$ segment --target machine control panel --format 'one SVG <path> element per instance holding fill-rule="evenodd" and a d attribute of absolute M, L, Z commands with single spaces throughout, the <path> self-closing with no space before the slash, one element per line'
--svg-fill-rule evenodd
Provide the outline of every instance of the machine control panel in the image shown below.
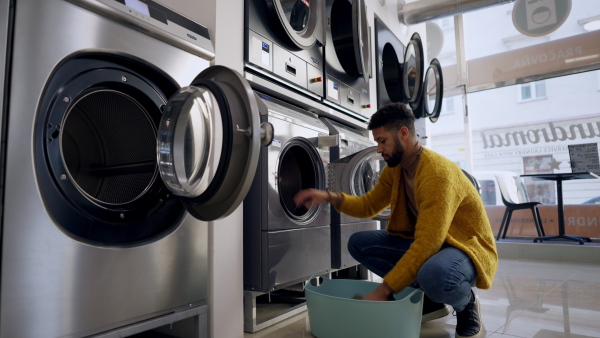
<path fill-rule="evenodd" d="M 73 3 L 130 26 L 144 33 L 209 60 L 214 58 L 214 48 L 207 28 L 152 0 L 68 0 Z"/>

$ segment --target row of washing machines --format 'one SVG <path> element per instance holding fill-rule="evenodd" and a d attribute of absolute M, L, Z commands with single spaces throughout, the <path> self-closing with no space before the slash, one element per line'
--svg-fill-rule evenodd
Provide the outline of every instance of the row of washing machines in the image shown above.
<path fill-rule="evenodd" d="M 377 228 L 377 221 L 346 218 L 326 206 L 296 207 L 291 198 L 303 188 L 330 189 L 360 195 L 372 187 L 383 164 L 365 130 L 369 112 L 370 48 L 363 1 L 245 0 L 245 74 L 220 66 L 210 66 L 215 45 L 205 27 L 153 0 L 0 0 L 1 119 L 0 176 L 1 261 L 0 337 L 121 337 L 191 317 L 196 318 L 197 336 L 207 336 L 207 318 L 209 223 L 233 213 L 244 201 L 244 290 L 262 293 L 284 288 L 316 274 L 356 265 L 345 248 L 348 237 L 356 231 Z M 376 19 L 377 105 L 404 100 L 417 108 L 430 100 L 413 97 L 426 80 L 407 80 L 408 95 L 403 94 L 402 69 L 414 63 L 412 74 L 422 77 L 420 41 L 415 36 L 406 48 Z M 324 60 L 331 46 L 338 46 L 329 55 L 354 56 L 353 62 L 339 60 L 339 68 Z M 433 72 L 431 93 L 441 97 L 440 76 Z M 336 29 L 337 13 L 347 22 Z"/>

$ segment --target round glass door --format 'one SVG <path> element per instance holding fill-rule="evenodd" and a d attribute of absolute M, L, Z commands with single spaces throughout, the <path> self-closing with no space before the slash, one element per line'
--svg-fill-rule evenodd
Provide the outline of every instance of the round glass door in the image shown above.
<path fill-rule="evenodd" d="M 218 104 L 214 95 L 208 88 L 202 86 L 182 88 L 172 97 L 163 113 L 163 117 L 160 126 L 158 140 L 158 165 L 164 183 L 173 193 L 179 196 L 191 198 L 197 197 L 204 193 L 216 174 L 209 166 L 210 158 L 219 158 L 223 148 L 223 138 L 216 138 L 214 134 L 223 129 L 223 123 Z"/>
<path fill-rule="evenodd" d="M 433 59 L 426 72 L 424 84 L 425 91 L 423 101 L 424 99 L 424 115 L 428 117 L 434 123 L 438 120 L 441 109 L 441 107 L 443 96 L 443 81 L 441 65 L 437 59 Z"/>
<path fill-rule="evenodd" d="M 363 0 L 355 0 L 353 6 L 357 8 L 353 10 L 358 13 L 358 18 L 353 23 L 355 26 L 354 31 L 356 32 L 355 37 L 355 49 L 358 53 L 357 58 L 361 72 L 365 81 L 368 81 L 371 73 L 370 42 L 370 36 L 366 6 Z"/>
<path fill-rule="evenodd" d="M 365 194 L 374 188 L 379 179 L 380 173 L 386 165 L 386 164 L 381 155 L 376 152 L 376 147 L 372 147 L 370 151 L 364 152 L 362 156 L 358 157 L 351 176 L 351 191 L 352 195 L 360 196 Z M 374 218 L 380 220 L 389 220 L 390 212 L 390 207 Z"/>
<path fill-rule="evenodd" d="M 377 153 L 377 147 L 373 146 L 356 153 L 335 161 L 330 164 L 330 176 L 333 171 L 331 186 L 336 191 L 340 191 L 353 196 L 362 196 L 374 188 L 378 181 L 381 172 L 386 165 L 381 155 Z M 388 220 L 390 215 L 390 208 L 388 208 L 372 219 L 381 220 Z"/>
<path fill-rule="evenodd" d="M 370 76 L 371 67 L 370 50 L 370 41 L 368 21 L 366 13 L 366 7 L 363 0 L 350 1 L 346 0 L 334 0 L 331 6 L 330 19 L 332 41 L 336 56 L 345 73 L 353 77 L 363 77 L 367 82 Z"/>
<path fill-rule="evenodd" d="M 285 14 L 285 16 L 291 27 L 297 32 L 303 32 L 307 27 L 309 21 L 310 13 L 310 0 L 281 0 L 281 5 Z"/>
<path fill-rule="evenodd" d="M 259 123 L 259 113 L 255 95 L 247 82 L 239 73 L 222 66 L 214 66 L 201 73 L 190 85 L 177 91 L 165 106 L 158 130 L 157 149 L 158 168 L 163 182 L 172 193 L 180 197 L 189 212 L 198 219 L 208 221 L 227 216 L 239 205 L 249 190 L 258 162 L 261 135 Z"/>
<path fill-rule="evenodd" d="M 421 40 L 418 33 L 414 33 L 406 49 L 404 57 L 404 63 L 402 72 L 403 74 L 403 88 L 406 101 L 405 103 L 409 103 L 412 109 L 414 109 L 418 106 L 422 93 L 422 85 L 424 74 L 424 69 L 423 50 Z"/>
<path fill-rule="evenodd" d="M 281 28 L 285 31 L 292 44 L 301 49 L 309 49 L 318 41 L 315 35 L 318 31 L 322 31 L 321 15 L 320 10 L 321 0 L 266 0 L 268 6 L 277 21 L 281 24 Z"/>

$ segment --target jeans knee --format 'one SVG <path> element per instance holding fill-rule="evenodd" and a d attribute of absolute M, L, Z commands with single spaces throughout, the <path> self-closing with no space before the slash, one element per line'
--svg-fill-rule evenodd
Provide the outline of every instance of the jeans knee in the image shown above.
<path fill-rule="evenodd" d="M 420 287 L 431 299 L 435 301 L 444 298 L 444 295 L 447 290 L 447 286 L 443 284 L 448 280 L 448 276 L 445 276 L 445 269 L 441 267 L 436 264 L 424 264 L 419 270 L 417 276 L 417 281 Z"/>
<path fill-rule="evenodd" d="M 354 257 L 356 252 L 357 254 L 359 251 L 357 244 L 358 243 L 361 241 L 359 239 L 360 235 L 357 231 L 356 233 L 354 233 L 350 236 L 347 244 L 347 248 L 350 254 Z"/>

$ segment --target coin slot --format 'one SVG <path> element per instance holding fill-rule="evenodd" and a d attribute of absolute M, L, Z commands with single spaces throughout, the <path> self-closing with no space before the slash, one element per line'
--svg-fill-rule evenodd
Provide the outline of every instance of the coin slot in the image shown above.
<path fill-rule="evenodd" d="M 293 66 L 287 63 L 286 64 L 286 72 L 287 72 L 293 75 L 294 76 L 296 76 L 296 68 Z"/>

